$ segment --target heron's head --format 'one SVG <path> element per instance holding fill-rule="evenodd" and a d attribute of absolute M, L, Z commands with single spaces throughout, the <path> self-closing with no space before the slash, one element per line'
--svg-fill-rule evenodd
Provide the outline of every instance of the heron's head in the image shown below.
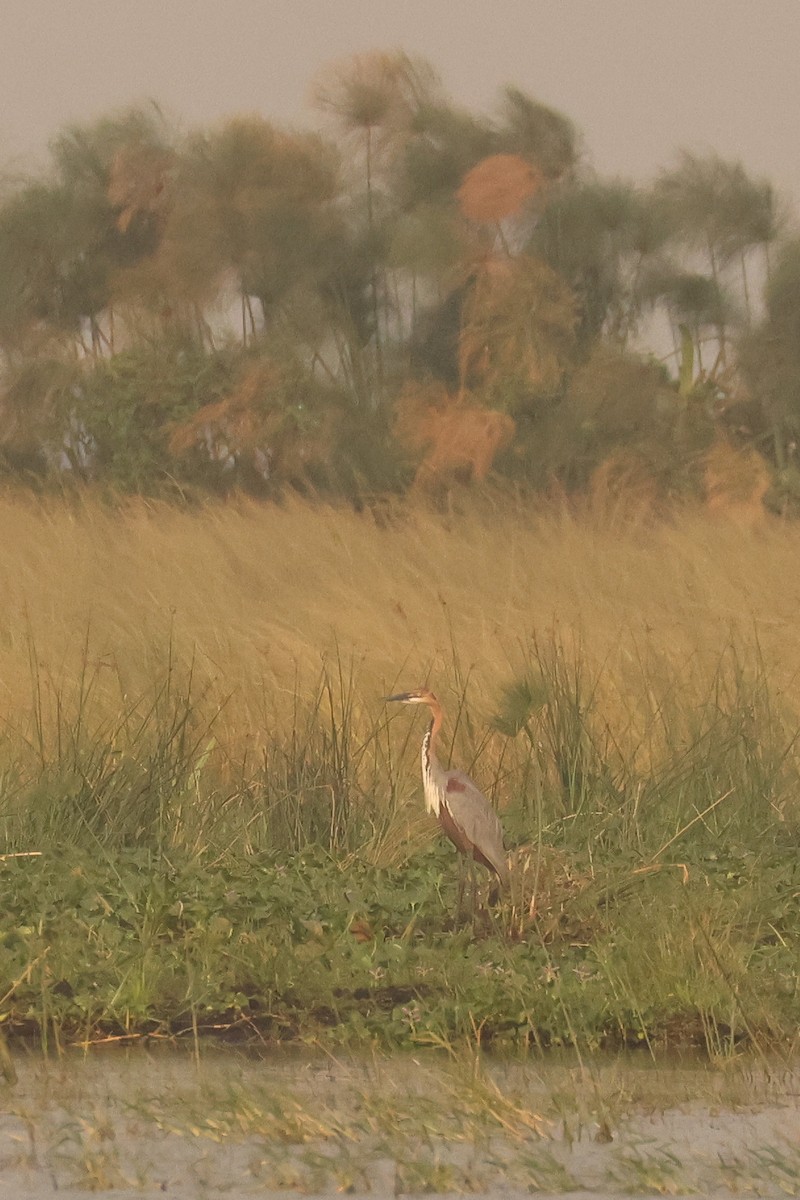
<path fill-rule="evenodd" d="M 429 706 L 438 706 L 438 701 L 433 692 L 427 689 L 419 689 L 389 696 L 384 698 L 388 702 L 398 702 L 408 704 L 425 704 Z"/>

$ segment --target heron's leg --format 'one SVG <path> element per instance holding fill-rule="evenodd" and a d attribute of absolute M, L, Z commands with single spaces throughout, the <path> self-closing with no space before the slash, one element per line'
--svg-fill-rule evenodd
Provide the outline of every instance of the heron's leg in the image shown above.
<path fill-rule="evenodd" d="M 491 926 L 495 933 L 501 933 L 503 926 L 497 908 L 501 893 L 499 884 L 493 876 L 489 883 L 489 890 L 487 896 L 487 902 L 486 911 Z"/>
<path fill-rule="evenodd" d="M 475 862 L 470 858 L 468 867 L 470 878 L 471 904 L 471 916 L 473 931 L 475 926 L 478 907 L 478 883 Z"/>
<path fill-rule="evenodd" d="M 464 855 L 459 854 L 459 879 L 457 899 L 455 914 L 455 924 L 459 925 L 465 885 L 466 877 L 465 871 L 466 869 Z"/>

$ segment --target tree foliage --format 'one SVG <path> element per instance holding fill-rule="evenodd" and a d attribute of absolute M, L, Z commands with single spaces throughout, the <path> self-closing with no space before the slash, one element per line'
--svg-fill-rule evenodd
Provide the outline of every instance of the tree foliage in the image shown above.
<path fill-rule="evenodd" d="M 451 104 L 432 65 L 400 52 L 376 52 L 335 64 L 318 77 L 312 95 L 325 124 L 320 132 L 281 129 L 260 115 L 235 116 L 213 128 L 179 133 L 152 104 L 65 129 L 52 140 L 49 170 L 6 187 L 0 201 L 0 454 L 4 471 L 102 480 L 132 490 L 242 487 L 265 494 L 285 486 L 350 490 L 397 488 L 444 461 L 467 463 L 465 474 L 481 481 L 491 465 L 535 486 L 585 488 L 604 463 L 635 460 L 666 495 L 697 485 L 708 446 L 749 443 L 770 460 L 788 488 L 800 425 L 800 255 L 795 242 L 778 243 L 782 220 L 772 185 L 748 176 L 741 164 L 685 152 L 646 189 L 602 177 L 588 167 L 571 120 L 515 87 L 505 88 L 493 113 L 473 113 Z M 644 339 L 655 321 L 672 330 L 674 352 L 666 367 L 655 362 Z M 767 277 L 764 311 L 760 313 L 758 277 Z M 440 396 L 422 409 L 407 397 Z"/>

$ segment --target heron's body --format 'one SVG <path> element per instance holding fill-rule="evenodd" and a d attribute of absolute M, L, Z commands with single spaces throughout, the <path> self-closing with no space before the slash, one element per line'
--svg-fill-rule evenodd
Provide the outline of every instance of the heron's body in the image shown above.
<path fill-rule="evenodd" d="M 423 738 L 421 752 L 423 786 L 426 809 L 437 817 L 442 829 L 460 853 L 480 863 L 495 874 L 502 887 L 508 886 L 509 878 L 504 849 L 502 828 L 495 811 L 469 776 L 458 770 L 443 768 L 436 755 L 436 740 L 442 724 L 442 708 L 433 693 L 423 690 L 391 696 L 387 699 L 407 703 L 425 703 L 431 711 L 432 721 Z"/>

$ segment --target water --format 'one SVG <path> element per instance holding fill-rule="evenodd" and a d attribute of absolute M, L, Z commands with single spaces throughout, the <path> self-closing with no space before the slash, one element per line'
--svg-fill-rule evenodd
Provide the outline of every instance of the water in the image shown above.
<path fill-rule="evenodd" d="M 580 1061 L 569 1055 L 509 1061 L 483 1058 L 450 1059 L 427 1049 L 422 1055 L 366 1058 L 268 1050 L 258 1055 L 206 1044 L 198 1054 L 168 1046 L 71 1052 L 47 1062 L 38 1053 L 16 1054 L 17 1085 L 4 1087 L 0 1131 L 0 1194 L 31 1199 L 55 1194 L 190 1198 L 335 1194 L 386 1196 L 423 1193 L 489 1195 L 635 1195 L 782 1196 L 800 1194 L 800 1065 L 743 1058 L 714 1067 L 694 1058 L 655 1061 L 636 1055 Z"/>

